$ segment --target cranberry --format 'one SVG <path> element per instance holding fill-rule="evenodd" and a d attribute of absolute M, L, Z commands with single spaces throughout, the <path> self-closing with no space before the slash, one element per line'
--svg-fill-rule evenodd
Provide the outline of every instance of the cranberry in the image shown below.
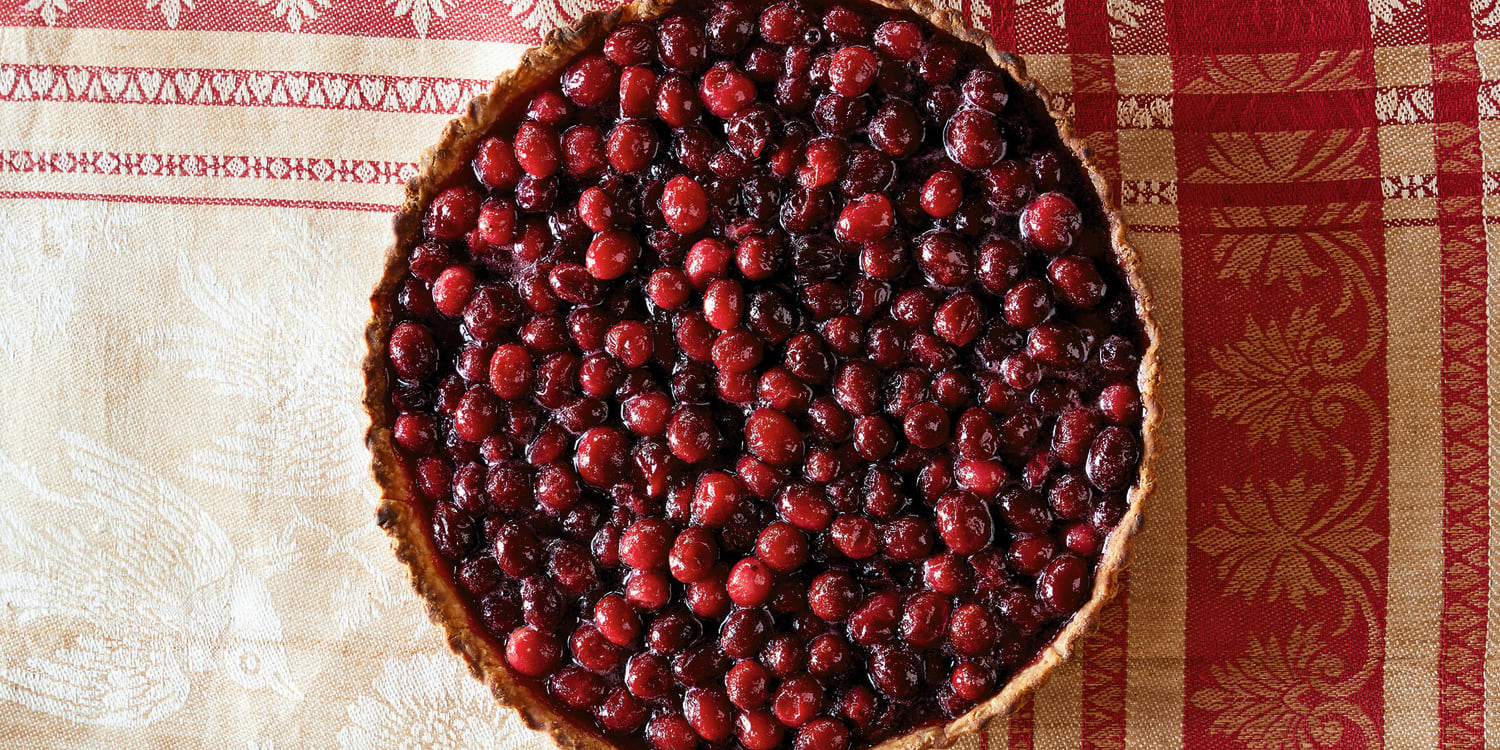
<path fill-rule="evenodd" d="M 407 322 L 396 327 L 390 337 L 388 345 L 390 362 L 398 376 L 407 381 L 421 381 L 432 375 L 436 370 L 438 363 L 438 352 L 436 343 L 429 330 L 420 324 Z"/>
<path fill-rule="evenodd" d="M 948 157 L 962 166 L 976 170 L 996 164 L 1005 154 L 1006 146 L 996 121 L 991 115 L 977 108 L 966 108 L 961 110 L 945 125 L 944 142 Z"/>
<path fill-rule="evenodd" d="M 954 235 L 944 232 L 933 232 L 924 236 L 918 243 L 918 263 L 929 280 L 936 285 L 951 287 L 963 286 L 973 279 L 975 271 L 975 261 L 972 250 Z"/>
<path fill-rule="evenodd" d="M 533 677 L 543 677 L 550 673 L 560 660 L 562 655 L 562 648 L 552 637 L 531 626 L 524 626 L 512 631 L 507 640 L 505 650 L 507 662 L 520 673 Z"/>
<path fill-rule="evenodd" d="M 716 64 L 704 75 L 701 86 L 701 96 L 705 106 L 714 115 L 721 118 L 728 118 L 738 112 L 755 99 L 756 94 L 753 81 L 731 63 L 722 62 Z"/>
<path fill-rule="evenodd" d="M 1122 425 L 1133 425 L 1140 422 L 1142 410 L 1139 394 L 1134 386 L 1123 383 L 1114 383 L 1104 387 L 1099 394 L 1097 402 L 1100 413 L 1111 422 Z"/>
<path fill-rule="evenodd" d="M 661 211 L 667 223 L 673 230 L 683 234 L 691 234 L 702 228 L 708 220 L 708 199 L 702 187 L 690 177 L 678 176 L 669 181 L 664 189 L 661 199 Z"/>
<path fill-rule="evenodd" d="M 443 191 L 433 199 L 424 217 L 424 232 L 431 238 L 442 241 L 452 241 L 461 238 L 469 229 L 473 228 L 480 209 L 482 197 L 479 192 L 468 186 L 456 186 Z"/>
<path fill-rule="evenodd" d="M 503 190 L 513 188 L 521 176 L 521 169 L 510 144 L 497 138 L 491 137 L 481 142 L 473 161 L 473 171 L 481 183 L 491 190 Z"/>
<path fill-rule="evenodd" d="M 836 234 L 841 241 L 860 244 L 878 241 L 890 234 L 894 224 L 894 217 L 890 203 L 885 196 L 873 193 L 869 193 L 861 196 L 847 204 L 840 213 L 836 226 Z"/>
<path fill-rule="evenodd" d="M 1022 237 L 1030 244 L 1045 253 L 1053 255 L 1061 254 L 1073 246 L 1082 225 L 1082 216 L 1076 204 L 1068 197 L 1060 193 L 1051 192 L 1040 195 L 1027 204 L 1021 213 L 1020 224 Z"/>
<path fill-rule="evenodd" d="M 878 69 L 878 62 L 874 53 L 867 48 L 859 46 L 848 46 L 837 51 L 831 59 L 828 75 L 830 84 L 834 91 L 846 97 L 858 97 L 865 93 L 874 83 Z"/>
<path fill-rule="evenodd" d="M 711 743 L 718 743 L 727 740 L 733 729 L 732 722 L 733 708 L 724 694 L 716 690 L 696 688 L 687 691 L 683 699 L 683 715 L 699 737 Z"/>
<path fill-rule="evenodd" d="M 870 123 L 869 130 L 870 141 L 881 152 L 895 158 L 911 157 L 920 147 L 924 137 L 924 127 L 915 109 L 909 104 L 900 100 L 892 99 L 883 103 Z"/>
<path fill-rule="evenodd" d="M 658 26 L 657 54 L 663 64 L 675 70 L 683 72 L 691 72 L 702 66 L 706 60 L 707 52 L 707 41 L 702 27 L 693 20 L 683 16 L 673 16 L 662 21 Z"/>

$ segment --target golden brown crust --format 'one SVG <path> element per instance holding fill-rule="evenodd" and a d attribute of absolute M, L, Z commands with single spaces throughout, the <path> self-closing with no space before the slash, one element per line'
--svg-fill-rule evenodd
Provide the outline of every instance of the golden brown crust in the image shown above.
<path fill-rule="evenodd" d="M 394 419 L 386 373 L 386 341 L 392 327 L 396 293 L 406 272 L 409 253 L 419 237 L 422 214 L 436 191 L 468 163 L 467 155 L 513 103 L 540 83 L 556 77 L 577 54 L 590 47 L 620 23 L 659 16 L 676 0 L 638 0 L 606 12 L 589 13 L 567 28 L 552 31 L 540 46 L 527 50 L 517 69 L 498 76 L 488 94 L 474 99 L 465 115 L 450 122 L 438 144 L 424 155 L 419 174 L 408 183 L 404 203 L 394 219 L 395 240 L 388 252 L 385 270 L 371 298 L 373 316 L 366 330 L 368 350 L 363 366 L 366 384 L 365 407 L 372 420 L 366 439 L 372 454 L 372 471 L 383 492 L 376 519 L 392 538 L 397 557 L 407 566 L 433 620 L 445 630 L 450 646 L 465 658 L 474 674 L 489 687 L 500 702 L 515 709 L 528 726 L 549 735 L 561 747 L 582 750 L 612 750 L 614 746 L 592 729 L 555 711 L 505 666 L 502 646 L 484 631 L 434 548 L 420 500 L 407 470 L 396 456 L 390 429 Z M 1137 380 L 1143 406 L 1142 449 L 1138 480 L 1128 493 L 1128 509 L 1107 540 L 1098 565 L 1091 597 L 1045 649 L 995 696 L 947 724 L 921 729 L 882 743 L 874 750 L 921 750 L 947 747 L 962 735 L 982 729 L 990 720 L 1009 714 L 1069 656 L 1075 644 L 1095 628 L 1100 611 L 1117 593 L 1120 573 L 1130 564 L 1131 541 L 1141 526 L 1145 501 L 1155 487 L 1154 463 L 1162 407 L 1157 399 L 1159 335 L 1138 252 L 1127 242 L 1127 232 L 1112 185 L 1098 170 L 1066 114 L 1053 109 L 1045 89 L 1027 74 L 1022 59 L 999 49 L 989 35 L 968 27 L 959 13 L 938 7 L 928 0 L 865 0 L 887 8 L 912 11 L 958 39 L 981 47 L 1028 91 L 1040 99 L 1057 124 L 1060 140 L 1074 153 L 1093 182 L 1111 230 L 1111 249 L 1133 293 L 1147 343 Z"/>

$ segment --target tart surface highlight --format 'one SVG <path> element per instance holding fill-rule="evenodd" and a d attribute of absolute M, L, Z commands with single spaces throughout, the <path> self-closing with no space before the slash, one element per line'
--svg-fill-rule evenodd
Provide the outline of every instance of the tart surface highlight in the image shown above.
<path fill-rule="evenodd" d="M 1019 61 L 946 10 L 882 0 L 875 3 L 631 3 L 555 31 L 448 127 L 408 188 L 384 276 L 373 294 L 365 373 L 374 473 L 383 491 L 378 517 L 448 640 L 499 698 L 566 748 L 937 748 L 1013 709 L 1062 660 L 1112 596 L 1153 482 L 1157 334 L 1141 272 L 1105 182 Z"/>

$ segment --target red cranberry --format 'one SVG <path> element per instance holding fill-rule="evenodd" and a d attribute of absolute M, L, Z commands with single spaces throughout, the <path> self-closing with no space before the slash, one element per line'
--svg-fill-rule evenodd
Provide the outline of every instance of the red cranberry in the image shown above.
<path fill-rule="evenodd" d="M 669 227 L 682 234 L 690 234 L 699 230 L 706 224 L 708 217 L 708 199 L 702 187 L 690 177 L 678 176 L 669 181 L 664 189 L 661 199 L 661 211 Z"/>
<path fill-rule="evenodd" d="M 707 56 L 707 42 L 702 27 L 692 19 L 682 16 L 673 16 L 662 21 L 658 28 L 658 57 L 664 65 L 681 72 L 692 72 L 703 65 Z"/>
<path fill-rule="evenodd" d="M 687 691 L 683 699 L 683 714 L 698 736 L 711 743 L 718 743 L 727 740 L 733 730 L 732 721 L 734 710 L 725 695 L 717 690 L 695 688 Z"/>
<path fill-rule="evenodd" d="M 1140 456 L 1140 449 L 1135 437 L 1129 432 L 1117 426 L 1108 426 L 1099 432 L 1089 450 L 1085 465 L 1088 478 L 1098 488 L 1105 491 L 1119 489 L 1128 485 L 1133 478 Z"/>
<path fill-rule="evenodd" d="M 874 53 L 867 48 L 858 46 L 848 46 L 837 51 L 831 59 L 828 75 L 830 84 L 834 91 L 846 97 L 857 97 L 863 95 L 874 83 L 878 69 L 878 62 Z"/>
<path fill-rule="evenodd" d="M 576 104 L 585 107 L 598 107 L 606 101 L 615 85 L 615 80 L 618 74 L 614 65 L 602 55 L 590 55 L 582 58 L 571 65 L 562 75 L 561 84 L 563 93 Z"/>
<path fill-rule="evenodd" d="M 777 719 L 786 726 L 795 728 L 805 724 L 817 715 L 822 705 L 823 689 L 815 679 L 806 675 L 800 675 L 784 680 L 772 701 L 772 710 Z"/>
<path fill-rule="evenodd" d="M 725 677 L 726 692 L 729 699 L 735 706 L 744 710 L 752 710 L 762 707 L 770 698 L 770 675 L 765 668 L 755 661 L 747 659 L 735 664 L 728 672 Z"/>
<path fill-rule="evenodd" d="M 920 117 L 911 105 L 901 100 L 891 99 L 883 103 L 871 121 L 869 127 L 870 142 L 881 152 L 894 158 L 903 158 L 911 156 L 921 147 L 924 136 L 924 128 Z"/>
<path fill-rule="evenodd" d="M 1076 204 L 1068 197 L 1059 193 L 1043 193 L 1028 203 L 1021 213 L 1020 224 L 1022 237 L 1030 244 L 1045 253 L 1055 255 L 1065 252 L 1073 246 L 1082 225 L 1082 216 Z"/>
<path fill-rule="evenodd" d="M 890 203 L 885 196 L 873 193 L 869 193 L 861 196 L 847 204 L 840 214 L 836 226 L 836 234 L 841 241 L 860 244 L 878 241 L 890 233 L 894 224 L 894 217 Z"/>
<path fill-rule="evenodd" d="M 515 630 L 509 635 L 506 645 L 506 658 L 511 667 L 522 674 L 533 677 L 542 677 L 552 672 L 562 658 L 562 649 L 553 637 L 531 626 L 524 626 Z"/>
<path fill-rule="evenodd" d="M 961 165 L 973 170 L 983 169 L 996 163 L 1005 155 L 1006 145 L 1000 133 L 998 125 L 993 116 L 977 108 L 964 108 L 957 113 L 946 124 L 944 132 L 944 144 L 949 158 Z"/>
<path fill-rule="evenodd" d="M 754 83 L 731 63 L 723 62 L 714 65 L 703 77 L 701 87 L 701 95 L 705 106 L 715 116 L 726 119 L 738 112 L 755 99 L 756 94 Z"/>
<path fill-rule="evenodd" d="M 428 329 L 418 323 L 406 322 L 396 327 L 390 337 L 388 345 L 390 362 L 398 376 L 407 381 L 421 381 L 432 375 L 436 371 L 439 355 L 436 343 Z"/>
<path fill-rule="evenodd" d="M 781 745 L 785 731 L 784 727 L 770 712 L 759 710 L 742 712 L 736 719 L 736 734 L 741 744 L 749 750 L 773 750 Z"/>
<path fill-rule="evenodd" d="M 1100 413 L 1107 419 L 1115 424 L 1132 425 L 1140 423 L 1142 408 L 1138 391 L 1134 386 L 1124 383 L 1115 383 L 1104 387 L 1099 394 L 1097 402 Z"/>
<path fill-rule="evenodd" d="M 481 142 L 473 161 L 473 169 L 476 176 L 483 185 L 492 190 L 501 190 L 512 189 L 520 178 L 521 169 L 510 144 L 497 138 L 491 137 Z"/>
<path fill-rule="evenodd" d="M 975 264 L 972 250 L 954 235 L 943 232 L 935 232 L 925 235 L 918 243 L 918 263 L 931 282 L 941 286 L 956 287 L 965 285 L 974 278 Z"/>
<path fill-rule="evenodd" d="M 473 227 L 479 212 L 482 195 L 469 186 L 463 185 L 444 190 L 433 199 L 424 217 L 424 232 L 431 238 L 442 241 L 453 241 L 460 238 Z"/>
<path fill-rule="evenodd" d="M 1073 612 L 1080 606 L 1087 595 L 1090 575 L 1087 565 L 1079 558 L 1073 555 L 1061 555 L 1048 564 L 1039 575 L 1037 581 L 1037 598 L 1055 614 L 1067 614 Z"/>
<path fill-rule="evenodd" d="M 744 607 L 754 607 L 764 603 L 770 597 L 772 584 L 774 580 L 772 572 L 767 565 L 756 557 L 748 557 L 741 560 L 731 569 L 727 585 L 730 598 L 737 604 Z"/>

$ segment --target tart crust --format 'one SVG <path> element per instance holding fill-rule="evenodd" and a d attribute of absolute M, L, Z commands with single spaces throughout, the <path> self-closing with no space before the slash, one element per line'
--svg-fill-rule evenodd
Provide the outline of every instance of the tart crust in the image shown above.
<path fill-rule="evenodd" d="M 529 728 L 548 734 L 562 749 L 611 750 L 616 747 L 595 730 L 558 711 L 505 665 L 503 646 L 482 627 L 435 548 L 428 527 L 428 502 L 417 492 L 409 469 L 396 454 L 391 429 L 395 415 L 390 400 L 386 342 L 393 327 L 397 293 L 406 272 L 411 249 L 420 241 L 422 217 L 429 203 L 454 174 L 468 168 L 469 154 L 509 108 L 540 85 L 558 77 L 570 62 L 622 23 L 663 15 L 677 0 L 637 0 L 610 10 L 587 13 L 570 26 L 551 31 L 539 46 L 526 50 L 516 69 L 498 75 L 488 93 L 472 99 L 466 114 L 449 122 L 438 143 L 423 155 L 418 175 L 407 183 L 403 204 L 394 217 L 394 241 L 387 253 L 384 271 L 371 297 L 372 317 L 366 328 L 367 353 L 362 365 L 365 383 L 364 405 L 371 421 L 366 438 L 381 495 L 376 515 L 378 524 L 390 535 L 396 556 L 409 570 L 414 587 L 424 599 L 431 619 L 444 629 L 449 644 L 502 704 L 513 708 Z M 1093 162 L 1088 147 L 1074 134 L 1068 115 L 1052 108 L 1047 91 L 1026 73 L 1022 59 L 999 49 L 989 34 L 968 27 L 959 13 L 938 7 L 929 0 L 860 0 L 890 9 L 911 11 L 957 39 L 981 48 L 1043 106 L 1055 123 L 1061 141 L 1077 158 L 1093 184 L 1109 227 L 1113 255 L 1131 290 L 1147 344 L 1136 379 L 1143 407 L 1142 450 L 1137 482 L 1128 492 L 1128 508 L 1100 554 L 1091 596 L 1038 655 L 995 695 L 948 723 L 922 728 L 880 743 L 873 750 L 918 750 L 947 747 L 963 735 L 983 729 L 990 720 L 1008 715 L 1067 658 L 1079 640 L 1094 630 L 1101 611 L 1119 589 L 1119 577 L 1131 560 L 1132 541 L 1142 524 L 1144 503 L 1155 487 L 1154 463 L 1162 412 L 1157 396 L 1160 336 L 1138 253 L 1128 242 L 1116 194 Z"/>

